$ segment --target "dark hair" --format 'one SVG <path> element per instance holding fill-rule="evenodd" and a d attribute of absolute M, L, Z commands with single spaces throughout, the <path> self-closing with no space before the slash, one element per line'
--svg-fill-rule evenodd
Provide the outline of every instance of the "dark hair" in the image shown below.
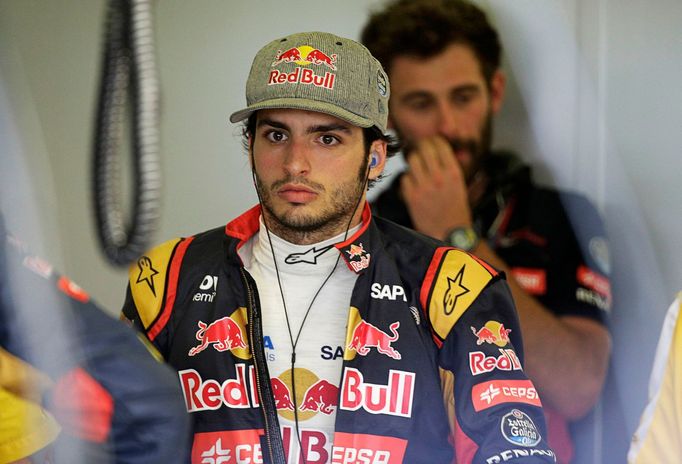
<path fill-rule="evenodd" d="M 391 135 L 383 134 L 377 127 L 373 126 L 368 128 L 363 128 L 363 141 L 365 153 L 369 154 L 372 143 L 377 140 L 384 140 L 387 144 L 387 158 L 394 156 L 402 148 L 397 138 Z M 257 112 L 253 112 L 248 118 L 243 125 L 242 134 L 242 144 L 247 154 L 250 150 L 249 141 L 249 137 L 255 134 L 256 125 L 257 117 L 256 119 Z M 372 188 L 376 182 L 382 180 L 384 176 L 383 174 L 374 180 L 369 180 L 368 188 Z"/>
<path fill-rule="evenodd" d="M 390 77 L 390 68 L 395 57 L 408 55 L 418 57 L 430 58 L 444 51 L 450 44 L 462 44 L 472 48 L 481 66 L 481 71 L 489 86 L 493 75 L 499 67 L 502 49 L 497 32 L 488 21 L 484 12 L 478 7 L 466 0 L 396 0 L 387 4 L 383 10 L 374 12 L 361 32 L 361 41 L 380 62 Z"/>

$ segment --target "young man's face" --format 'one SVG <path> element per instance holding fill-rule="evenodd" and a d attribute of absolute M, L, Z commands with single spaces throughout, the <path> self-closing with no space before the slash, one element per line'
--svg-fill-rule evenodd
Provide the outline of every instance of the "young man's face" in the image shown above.
<path fill-rule="evenodd" d="M 314 243 L 345 231 L 352 216 L 356 216 L 351 226 L 358 223 L 365 195 L 369 155 L 365 151 L 362 129 L 332 116 L 316 112 L 288 109 L 259 110 L 256 120 L 256 126 L 251 143 L 251 156 L 262 201 L 266 223 L 278 235 L 295 243 L 305 242 Z M 385 152 L 381 148 L 382 142 L 374 142 L 372 149 L 385 157 Z M 371 169 L 370 177 L 376 177 L 383 166 L 382 161 L 379 166 Z"/>
<path fill-rule="evenodd" d="M 500 109 L 504 88 L 504 77 L 500 71 L 494 74 L 489 88 L 482 73 L 478 59 L 471 48 L 462 44 L 452 44 L 439 54 L 427 59 L 407 55 L 399 56 L 392 61 L 389 74 L 391 85 L 390 112 L 391 123 L 407 146 L 407 151 L 419 139 L 440 135 L 449 141 L 468 179 L 475 172 L 482 156 L 490 149 L 492 115 Z"/>

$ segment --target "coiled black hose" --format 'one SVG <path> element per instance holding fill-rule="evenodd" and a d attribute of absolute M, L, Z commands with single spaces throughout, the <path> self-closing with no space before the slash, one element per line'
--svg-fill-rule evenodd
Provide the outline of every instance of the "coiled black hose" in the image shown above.
<path fill-rule="evenodd" d="M 152 15 L 150 0 L 110 0 L 108 5 L 103 61 L 102 65 L 93 153 L 94 161 L 93 191 L 96 222 L 99 241 L 108 261 L 113 265 L 124 266 L 136 260 L 148 247 L 160 216 L 161 178 L 159 154 L 159 95 L 153 43 Z M 132 209 L 130 224 L 126 226 L 121 203 L 121 183 L 120 142 L 123 137 L 123 125 L 126 119 L 128 103 L 130 103 L 133 166 Z"/>

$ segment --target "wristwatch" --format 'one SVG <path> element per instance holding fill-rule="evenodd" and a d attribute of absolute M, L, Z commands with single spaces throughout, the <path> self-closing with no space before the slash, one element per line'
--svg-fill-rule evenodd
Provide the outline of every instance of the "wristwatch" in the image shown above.
<path fill-rule="evenodd" d="M 447 242 L 451 245 L 468 252 L 472 251 L 479 244 L 479 237 L 476 231 L 470 227 L 456 227 L 450 231 L 447 237 Z"/>

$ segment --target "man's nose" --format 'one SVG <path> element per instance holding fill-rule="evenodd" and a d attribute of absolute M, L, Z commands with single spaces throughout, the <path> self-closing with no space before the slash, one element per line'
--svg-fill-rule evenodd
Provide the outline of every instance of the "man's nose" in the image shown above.
<path fill-rule="evenodd" d="M 310 169 L 310 155 L 308 147 L 305 144 L 298 141 L 292 141 L 288 146 L 285 152 L 285 156 L 283 166 L 287 173 L 294 176 L 302 174 L 308 173 Z"/>
<path fill-rule="evenodd" d="M 438 105 L 437 124 L 437 129 L 438 133 L 448 139 L 456 138 L 460 136 L 461 128 L 458 122 L 455 111 L 446 103 L 442 103 Z"/>

